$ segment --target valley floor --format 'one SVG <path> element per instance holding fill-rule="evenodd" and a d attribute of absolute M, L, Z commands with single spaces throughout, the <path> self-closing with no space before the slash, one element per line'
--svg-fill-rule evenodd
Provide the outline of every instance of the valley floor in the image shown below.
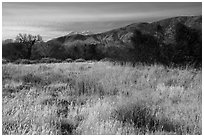
<path fill-rule="evenodd" d="M 70 63 L 36 64 L 29 65 L 3 64 L 2 69 L 2 131 L 4 135 L 49 135 L 78 134 L 88 135 L 111 134 L 178 134 L 202 134 L 202 71 L 189 68 L 168 68 L 158 65 L 146 66 L 138 65 L 134 67 L 128 64 L 122 66 L 118 65 L 114 65 L 108 62 L 97 62 L 93 63 Z"/>

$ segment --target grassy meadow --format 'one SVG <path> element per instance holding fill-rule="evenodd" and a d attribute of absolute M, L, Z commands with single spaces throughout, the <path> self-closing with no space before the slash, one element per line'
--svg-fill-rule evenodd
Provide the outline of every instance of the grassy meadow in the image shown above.
<path fill-rule="evenodd" d="M 188 67 L 184 68 L 167 68 L 160 65 L 140 65 L 132 66 L 131 64 L 119 65 L 108 62 L 81 62 L 77 63 L 73 63 L 29 64 L 14 64 L 10 63 L 2 65 L 2 131 L 3 135 L 62 135 L 70 134 L 81 135 L 134 135 L 145 135 L 192 134 L 202 134 L 202 71 Z"/>

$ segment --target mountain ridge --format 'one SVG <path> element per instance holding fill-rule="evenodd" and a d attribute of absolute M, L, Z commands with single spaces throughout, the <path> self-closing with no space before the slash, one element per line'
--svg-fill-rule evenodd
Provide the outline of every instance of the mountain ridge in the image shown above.
<path fill-rule="evenodd" d="M 95 34 L 87 35 L 77 34 L 71 35 L 67 35 L 55 38 L 48 41 L 46 42 L 50 43 L 48 42 L 55 40 L 61 42 L 61 44 L 65 44 L 68 42 L 76 40 L 80 40 L 88 42 L 87 38 L 88 39 L 92 39 L 91 43 L 99 43 L 106 44 L 113 41 L 118 42 L 123 44 L 125 43 L 129 43 L 131 42 L 130 39 L 132 37 L 134 29 L 138 29 L 144 33 L 150 33 L 153 35 L 155 34 L 152 34 L 158 31 L 155 28 L 159 25 L 164 28 L 166 29 L 166 35 L 170 34 L 172 32 L 167 32 L 170 31 L 176 24 L 177 23 L 182 23 L 188 27 L 196 29 L 201 29 L 202 27 L 202 17 L 201 15 L 199 16 L 180 16 L 168 18 L 156 21 L 150 23 L 146 22 L 142 22 L 134 23 L 127 25 L 123 27 L 118 28 L 104 32 Z M 169 39 L 169 37 L 165 38 L 168 39 Z"/>

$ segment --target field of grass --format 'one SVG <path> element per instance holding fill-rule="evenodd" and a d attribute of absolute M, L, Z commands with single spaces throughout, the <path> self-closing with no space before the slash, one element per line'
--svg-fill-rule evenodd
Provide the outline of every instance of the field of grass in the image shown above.
<path fill-rule="evenodd" d="M 71 134 L 96 135 L 103 134 L 107 135 L 118 134 L 146 134 L 150 135 L 155 134 L 202 134 L 202 71 L 189 68 L 168 68 L 158 65 L 147 66 L 139 65 L 134 67 L 129 64 L 123 65 L 114 65 L 108 62 L 95 62 L 93 63 L 82 62 L 78 63 L 68 63 L 36 64 L 29 65 L 21 64 L 3 64 L 2 69 L 2 131 L 4 135 L 59 135 Z"/>

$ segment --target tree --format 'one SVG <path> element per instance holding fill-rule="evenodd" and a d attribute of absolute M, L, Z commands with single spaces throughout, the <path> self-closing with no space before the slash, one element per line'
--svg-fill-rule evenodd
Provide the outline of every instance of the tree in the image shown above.
<path fill-rule="evenodd" d="M 149 34 L 142 34 L 142 32 L 136 29 L 133 34 L 133 37 L 130 39 L 132 40 L 135 52 L 136 60 L 137 61 L 145 63 L 153 63 L 157 61 L 158 61 L 159 55 L 159 49 L 160 49 L 157 41 L 155 37 Z"/>
<path fill-rule="evenodd" d="M 20 43 L 5 43 L 7 44 L 2 44 L 2 57 L 12 61 L 16 60 L 20 58 L 25 58 L 26 56 L 26 52 L 24 50 L 24 45 Z"/>
<path fill-rule="evenodd" d="M 53 41 L 48 43 L 49 50 L 48 57 L 59 59 L 66 59 L 67 58 L 66 51 L 66 50 L 62 44 L 58 41 Z"/>
<path fill-rule="evenodd" d="M 198 30 L 188 27 L 181 23 L 178 23 L 176 26 L 176 33 L 175 37 L 176 41 L 176 50 L 175 55 L 174 62 L 179 64 L 186 63 L 192 63 L 201 64 L 202 60 L 202 32 L 199 30 Z"/>
<path fill-rule="evenodd" d="M 5 40 L 4 41 L 3 39 L 2 44 L 13 43 L 13 39 L 7 39 Z"/>
<path fill-rule="evenodd" d="M 27 53 L 27 54 L 26 58 L 29 59 L 30 59 L 31 55 L 31 50 L 32 52 L 33 45 L 36 45 L 34 44 L 40 41 L 42 41 L 42 37 L 40 35 L 34 36 L 30 34 L 21 34 L 21 33 L 17 35 L 16 38 L 16 42 L 21 43 L 23 44 L 26 49 Z"/>

